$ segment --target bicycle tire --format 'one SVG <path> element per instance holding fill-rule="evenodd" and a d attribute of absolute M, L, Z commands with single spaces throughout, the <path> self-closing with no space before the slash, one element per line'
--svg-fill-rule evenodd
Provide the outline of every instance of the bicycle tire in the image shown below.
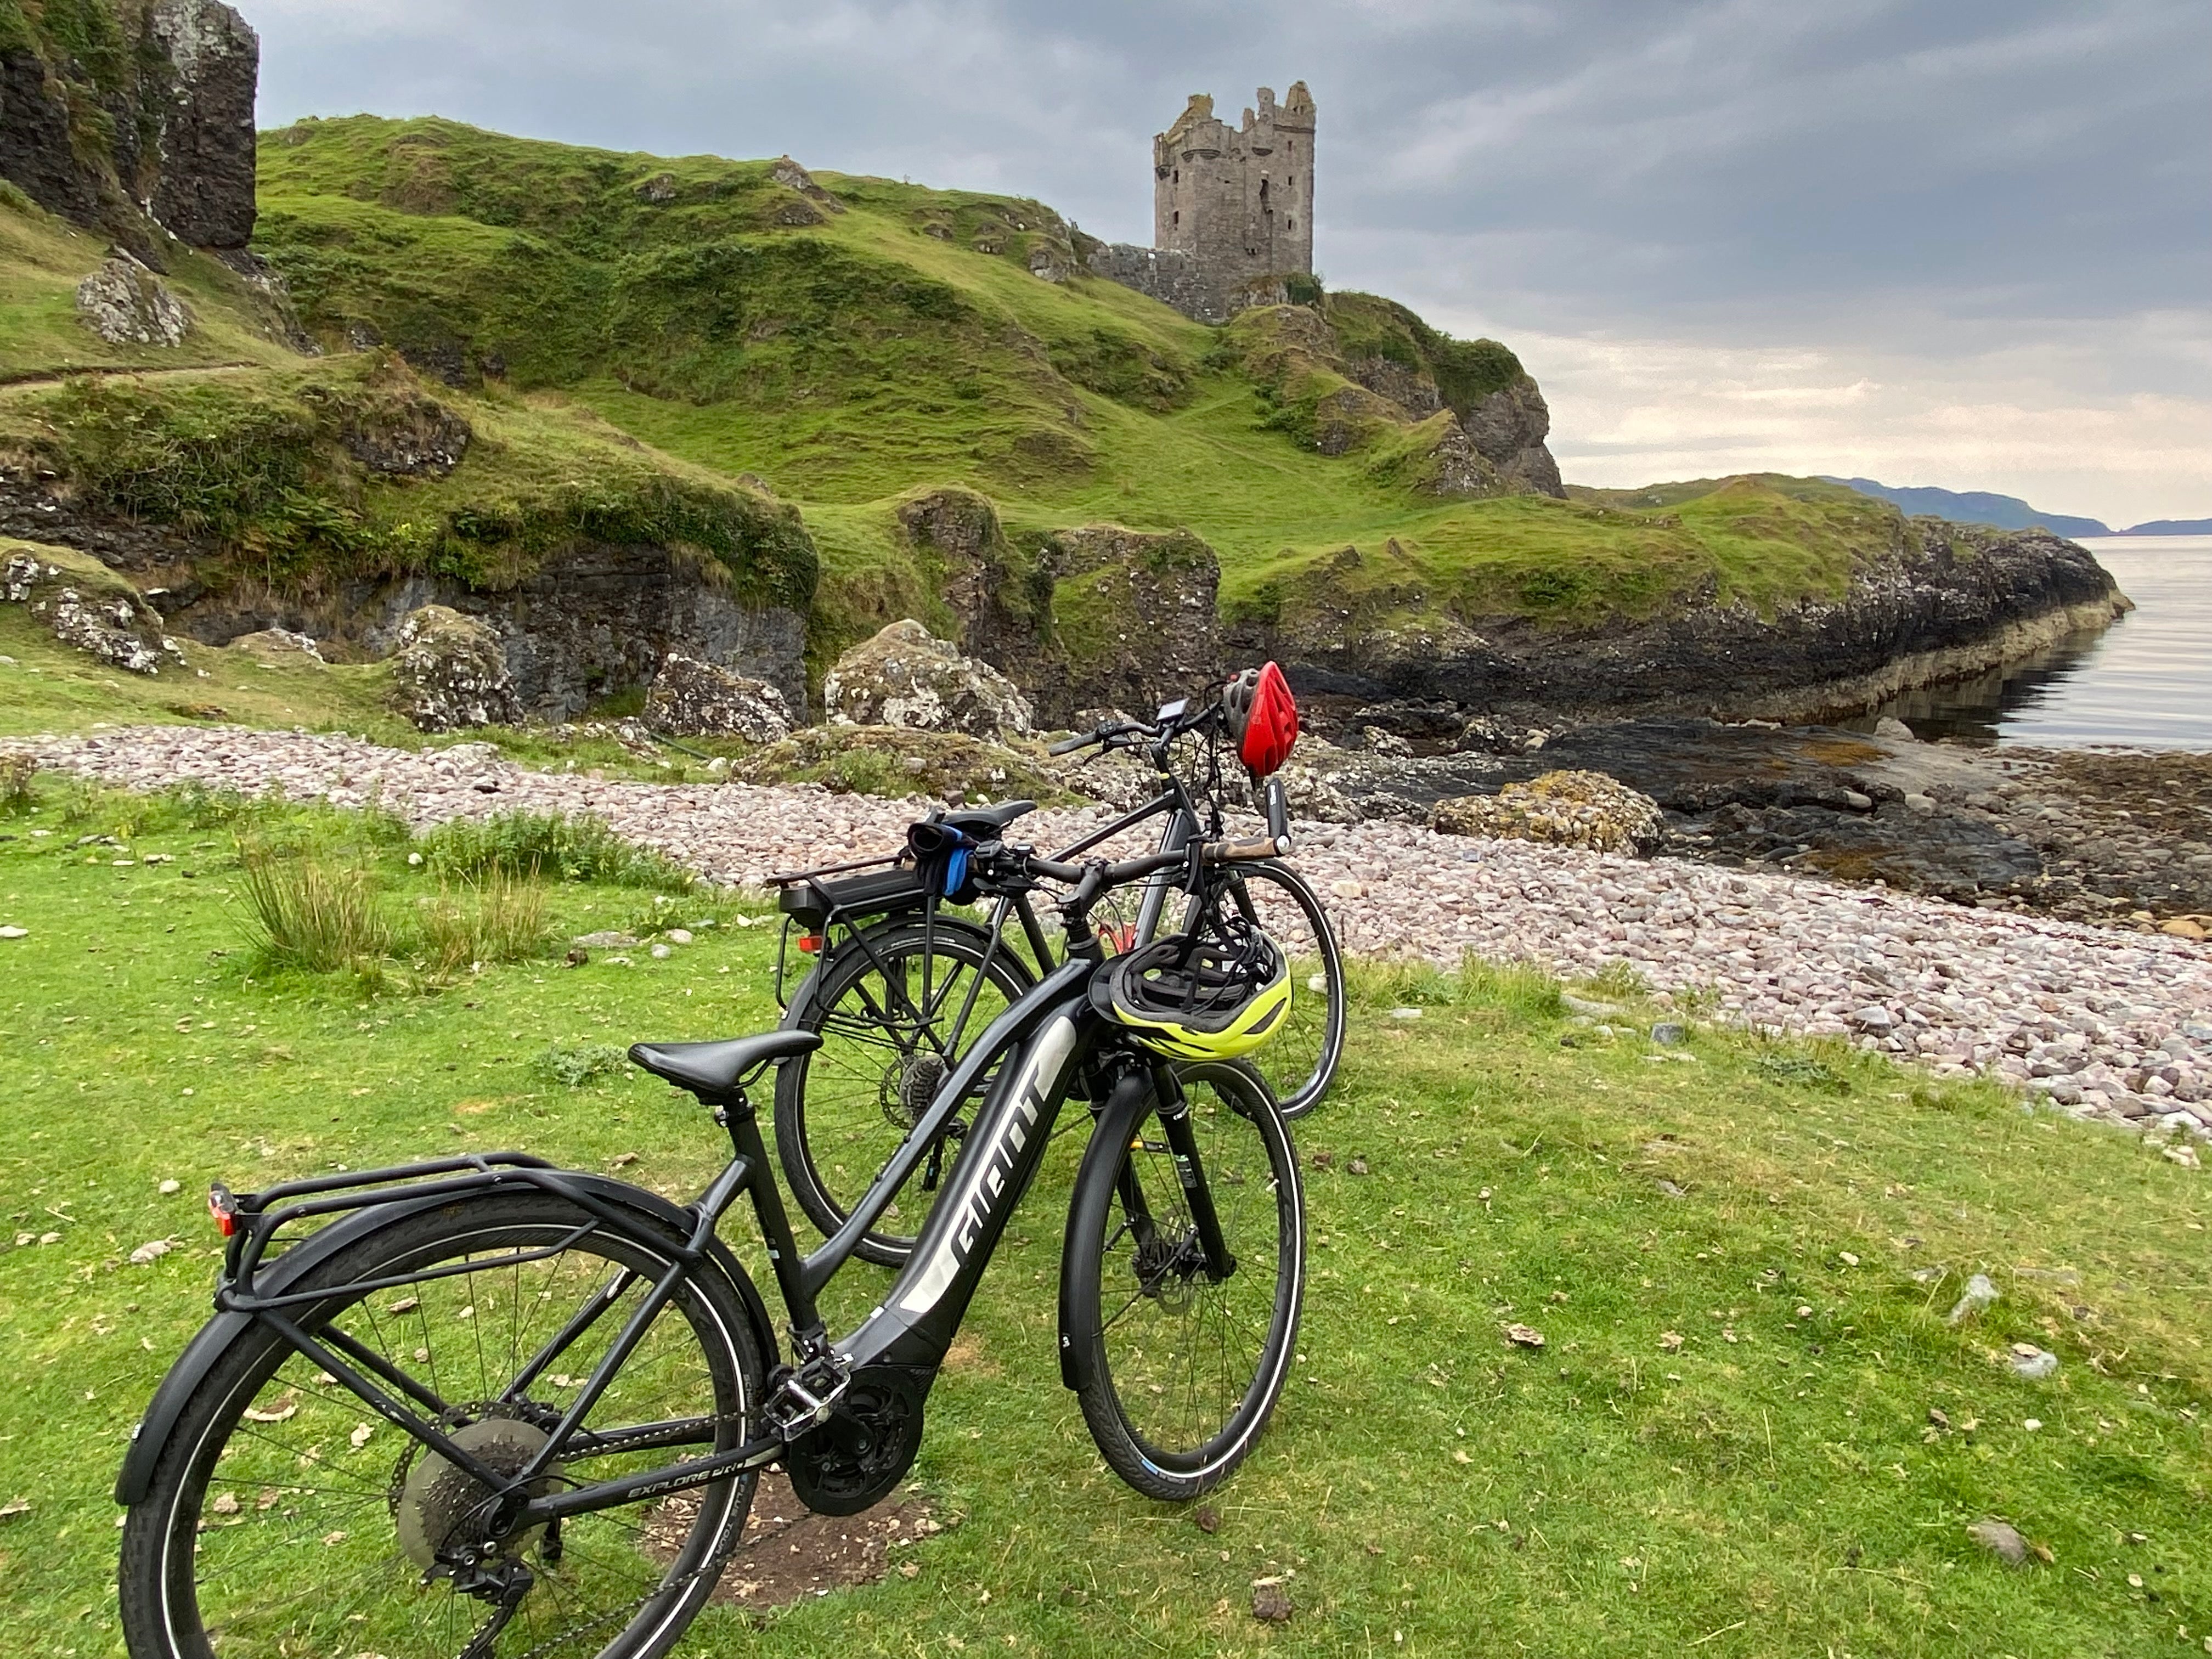
<path fill-rule="evenodd" d="M 216 1363 L 189 1397 L 157 1460 L 147 1496 L 126 1513 L 118 1571 L 120 1614 L 131 1659 L 219 1659 L 227 1652 L 459 1652 L 490 1613 L 490 1605 L 430 1583 L 408 1553 L 406 1471 L 430 1476 L 422 1449 L 268 1330 L 253 1326 Z M 572 1304 L 534 1295 L 567 1278 L 587 1303 L 627 1267 L 636 1294 L 672 1267 L 684 1239 L 643 1214 L 621 1231 L 603 1222 L 574 1248 L 526 1266 L 490 1262 L 459 1276 L 416 1281 L 410 1309 L 398 1291 L 351 1293 L 350 1284 L 558 1243 L 592 1218 L 558 1195 L 532 1189 L 410 1211 L 338 1252 L 295 1289 L 333 1288 L 331 1297 L 292 1310 L 305 1329 L 350 1331 L 459 1406 L 472 1351 L 482 1384 L 495 1379 L 485 1342 L 507 1339 L 510 1366 L 561 1328 Z M 571 1518 L 557 1531 L 514 1542 L 518 1557 L 535 1551 L 537 1580 L 489 1651 L 559 1659 L 655 1659 L 674 1645 L 709 1598 L 744 1527 L 757 1477 L 750 1472 L 667 1498 Z M 709 1261 L 677 1291 L 596 1406 L 617 1423 L 667 1419 L 624 1414 L 651 1395 L 686 1414 L 711 1408 L 717 1450 L 743 1443 L 765 1390 L 764 1360 L 742 1291 Z M 526 1389 L 516 1413 L 556 1413 L 584 1378 L 548 1370 Z M 673 1461 L 668 1449 L 629 1450 L 592 1465 L 593 1479 Z M 581 1596 L 606 1589 L 636 1598 L 595 1617 L 582 1612 Z M 572 1364 L 587 1376 L 593 1363 L 580 1345 L 609 1328 L 605 1321 L 579 1338 Z"/>
<path fill-rule="evenodd" d="M 1286 866 L 1270 860 L 1221 866 L 1209 900 L 1231 899 L 1244 916 L 1271 934 L 1291 958 L 1294 978 L 1291 1013 L 1279 1034 L 1246 1059 L 1276 1095 L 1279 1111 L 1292 1121 L 1311 1111 L 1325 1097 L 1340 1065 L 1346 1034 L 1346 997 L 1341 951 L 1319 896 L 1300 874 Z M 1252 900 L 1253 887 L 1278 889 L 1283 897 L 1274 905 Z"/>
<path fill-rule="evenodd" d="M 902 921 L 880 924 L 855 937 L 810 981 L 805 996 L 795 1001 L 785 1025 L 823 1036 L 823 1048 L 782 1065 L 776 1080 L 774 1112 L 777 1158 L 798 1206 L 825 1237 L 836 1233 L 927 1105 L 956 1054 L 942 1057 L 919 1041 L 884 1029 L 863 993 L 888 968 L 904 973 L 924 957 L 988 977 L 995 1001 L 979 994 L 960 1036 L 969 1043 L 1032 982 L 1024 963 L 1004 944 L 994 952 L 976 931 Z M 911 1218 L 914 1232 L 880 1224 L 861 1236 L 854 1253 L 872 1264 L 896 1267 L 907 1261 L 927 1212 Z M 932 999 L 951 1016 L 965 993 L 958 979 L 931 973 Z M 939 1188 L 957 1154 L 954 1146 L 935 1149 Z M 927 1158 L 917 1176 L 930 1192 Z M 858 1005 L 850 1013 L 839 1013 L 849 1000 Z"/>
<path fill-rule="evenodd" d="M 1106 1108 L 1088 1145 L 1071 1204 L 1063 1273 L 1072 1275 L 1063 1303 L 1072 1376 L 1090 1433 L 1109 1468 L 1140 1493 L 1164 1501 L 1188 1501 L 1219 1485 L 1251 1451 L 1279 1399 L 1292 1356 L 1302 1304 L 1305 1249 L 1303 1200 L 1294 1146 L 1266 1086 L 1243 1065 L 1205 1061 L 1176 1068 L 1200 1147 L 1199 1162 L 1237 1266 L 1218 1281 L 1191 1255 L 1195 1232 L 1175 1158 L 1165 1147 L 1151 1091 Z M 1123 1179 L 1133 1177 L 1155 1224 L 1149 1234 L 1132 1219 Z M 1180 1400 L 1168 1391 L 1188 1380 Z M 1237 1342 L 1240 1328 L 1257 1341 Z"/>

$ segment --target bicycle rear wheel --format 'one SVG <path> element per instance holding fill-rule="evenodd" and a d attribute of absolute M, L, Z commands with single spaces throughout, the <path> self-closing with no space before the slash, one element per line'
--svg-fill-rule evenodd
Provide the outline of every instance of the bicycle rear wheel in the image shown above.
<path fill-rule="evenodd" d="M 1346 1018 L 1343 968 L 1339 945 L 1319 896 L 1297 872 L 1279 863 L 1263 862 L 1221 866 L 1207 896 L 1208 903 L 1233 908 L 1274 939 L 1290 962 L 1292 988 L 1291 1012 L 1276 1034 L 1246 1059 L 1273 1092 L 1282 1117 L 1294 1121 L 1316 1106 L 1331 1086 L 1342 1056 Z"/>
<path fill-rule="evenodd" d="M 823 967 L 805 1004 L 795 1005 L 790 1024 L 823 1036 L 823 1048 L 779 1067 L 774 1114 L 779 1162 L 799 1206 L 825 1237 L 836 1233 L 931 1104 L 941 1084 L 977 1038 L 1029 986 L 1026 967 L 1002 941 L 996 946 L 974 928 L 891 922 L 859 935 Z M 880 1266 L 903 1263 L 958 1152 L 959 1124 L 939 1139 L 877 1226 L 863 1236 L 854 1253 Z"/>
<path fill-rule="evenodd" d="M 495 1601 L 457 1591 L 453 1576 L 426 1571 L 454 1550 L 485 1489 L 398 1429 L 271 1333 L 254 1327 L 218 1362 L 190 1398 L 160 1457 L 148 1496 L 127 1512 L 119 1572 L 121 1619 L 132 1659 L 204 1659 L 281 1654 L 482 1655 L 484 1659 L 651 1659 L 671 1648 L 708 1600 L 743 1530 L 757 1479 L 752 1474 L 576 1517 L 495 1545 L 484 1557 L 487 1574 L 526 1587 L 502 1622 Z M 559 1197 L 538 1191 L 483 1197 L 404 1216 L 337 1254 L 299 1289 L 332 1286 L 331 1299 L 294 1310 L 309 1332 L 351 1336 L 447 1404 L 440 1428 L 490 1467 L 513 1474 L 539 1448 L 641 1298 L 675 1268 L 680 1239 L 646 1217 L 616 1232 Z M 587 1416 L 546 1487 L 608 1479 L 743 1443 L 763 1393 L 763 1361 L 740 1292 L 712 1265 L 678 1286 Z M 409 1284 L 360 1296 L 349 1284 L 406 1276 Z M 651 1425 L 666 1430 L 656 1446 L 635 1445 Z M 616 1427 L 633 1431 L 629 1443 L 593 1440 Z M 562 1343 L 576 1320 L 596 1308 L 599 1316 Z"/>
<path fill-rule="evenodd" d="M 1194 1498 L 1222 1481 L 1251 1450 L 1279 1397 L 1291 1358 L 1302 1305 L 1304 1244 L 1302 1191 L 1290 1136 L 1265 1086 L 1240 1065 L 1209 1061 L 1176 1068 L 1188 1134 L 1161 1117 L 1158 1100 L 1148 1094 L 1107 1108 L 1087 1149 L 1070 1212 L 1063 1312 L 1080 1407 L 1108 1465 L 1139 1492 L 1170 1502 Z M 1203 1205 L 1210 1200 L 1231 1261 L 1225 1275 L 1209 1264 L 1201 1224 Z M 1181 1157 L 1191 1155 L 1198 1194 L 1186 1187 Z"/>

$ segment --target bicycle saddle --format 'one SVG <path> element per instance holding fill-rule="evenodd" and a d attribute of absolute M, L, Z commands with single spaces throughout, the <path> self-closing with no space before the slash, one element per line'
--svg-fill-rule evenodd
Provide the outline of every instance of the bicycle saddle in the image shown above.
<path fill-rule="evenodd" d="M 938 821 L 960 830 L 978 840 L 994 838 L 981 832 L 1003 830 L 1009 823 L 1036 809 L 1036 802 L 1030 800 L 1016 800 L 989 806 L 963 807 L 945 811 Z"/>
<path fill-rule="evenodd" d="M 764 1066 L 808 1053 L 822 1046 L 821 1036 L 799 1030 L 780 1030 L 741 1038 L 713 1042 L 632 1045 L 628 1054 L 633 1063 L 681 1088 L 707 1094 L 728 1094 L 744 1078 Z"/>

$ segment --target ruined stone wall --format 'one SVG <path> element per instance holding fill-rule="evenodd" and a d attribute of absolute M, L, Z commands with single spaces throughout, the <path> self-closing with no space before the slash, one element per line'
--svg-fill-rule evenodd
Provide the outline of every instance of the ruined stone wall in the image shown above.
<path fill-rule="evenodd" d="M 1312 273 L 1315 106 L 1304 83 L 1298 82 L 1279 107 L 1271 88 L 1258 89 L 1256 107 L 1244 110 L 1241 126 L 1232 128 L 1215 116 L 1210 95 L 1194 94 L 1175 124 L 1155 139 L 1155 246 L 1151 251 L 1121 244 L 1092 252 L 1091 270 L 1155 296 L 1202 321 L 1222 322 L 1261 295 L 1278 294 L 1282 277 Z"/>

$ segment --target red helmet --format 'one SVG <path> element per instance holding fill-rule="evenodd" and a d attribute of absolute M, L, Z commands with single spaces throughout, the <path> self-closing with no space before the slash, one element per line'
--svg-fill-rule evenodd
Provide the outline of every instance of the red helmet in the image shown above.
<path fill-rule="evenodd" d="M 1277 771 L 1289 757 L 1299 733 L 1297 707 L 1286 679 L 1277 664 L 1270 660 L 1259 669 L 1244 671 L 1229 682 L 1223 696 L 1229 730 L 1237 741 L 1240 758 L 1255 780 L 1264 779 Z"/>

